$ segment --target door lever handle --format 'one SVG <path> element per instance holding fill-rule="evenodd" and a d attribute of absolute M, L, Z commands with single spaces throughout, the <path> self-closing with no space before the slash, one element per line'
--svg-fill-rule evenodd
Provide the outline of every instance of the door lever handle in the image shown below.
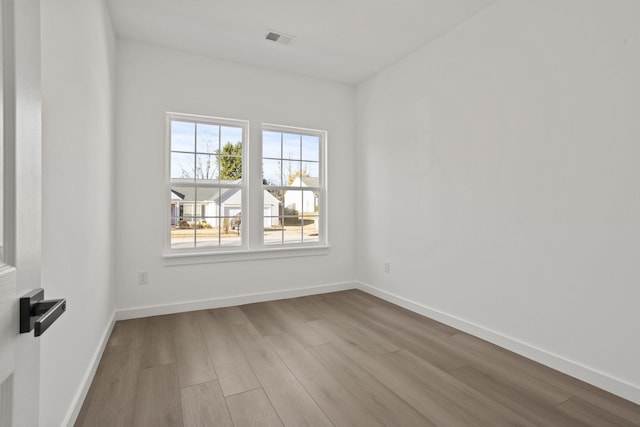
<path fill-rule="evenodd" d="M 44 289 L 39 288 L 32 291 L 20 298 L 20 333 L 27 333 L 34 329 L 34 336 L 37 337 L 43 334 L 62 314 L 66 309 L 66 299 L 44 300 Z"/>

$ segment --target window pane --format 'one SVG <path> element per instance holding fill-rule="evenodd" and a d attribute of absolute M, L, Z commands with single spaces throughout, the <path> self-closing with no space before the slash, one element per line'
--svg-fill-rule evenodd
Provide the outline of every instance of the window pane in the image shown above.
<path fill-rule="evenodd" d="M 217 159 L 215 155 L 201 154 L 196 154 L 196 171 L 195 176 L 196 180 L 206 181 L 217 180 L 219 177 L 219 169 Z"/>
<path fill-rule="evenodd" d="M 220 196 L 216 201 L 220 214 L 219 223 L 220 227 L 221 245 L 226 246 L 237 246 L 241 244 L 242 224 L 242 190 L 237 188 L 220 188 Z"/>
<path fill-rule="evenodd" d="M 170 216 L 171 214 L 170 231 L 171 248 L 194 248 L 194 225 L 196 221 L 193 214 L 196 210 L 195 205 L 195 187 L 191 186 L 172 186 L 170 196 Z"/>
<path fill-rule="evenodd" d="M 288 217 L 284 216 L 284 222 L 285 226 L 283 236 L 283 243 L 287 244 L 296 243 L 302 243 L 302 228 L 301 221 L 299 217 Z"/>
<path fill-rule="evenodd" d="M 281 158 L 282 153 L 281 150 L 281 133 L 276 132 L 264 131 L 263 134 L 263 147 L 262 158 L 275 158 L 277 159 Z"/>
<path fill-rule="evenodd" d="M 177 121 L 171 121 L 171 151 L 182 151 L 193 152 L 195 145 L 195 124 L 193 123 Z"/>
<path fill-rule="evenodd" d="M 194 235 L 195 229 L 191 228 L 183 227 L 177 228 L 172 228 L 171 233 L 171 248 L 176 249 L 186 249 L 195 247 L 195 239 Z"/>
<path fill-rule="evenodd" d="M 304 212 L 303 215 L 303 242 L 319 242 L 319 217 L 318 213 L 308 213 Z"/>
<path fill-rule="evenodd" d="M 302 214 L 302 234 L 303 242 L 319 242 L 319 193 L 312 191 L 303 191 L 302 198 L 303 211 Z"/>
<path fill-rule="evenodd" d="M 277 160 L 269 160 L 265 159 L 263 162 L 263 179 L 266 185 L 274 185 L 278 186 L 283 185 L 282 181 L 281 172 L 281 161 Z"/>
<path fill-rule="evenodd" d="M 299 160 L 301 157 L 300 134 L 291 134 L 283 133 L 283 159 Z"/>
<path fill-rule="evenodd" d="M 283 243 L 300 243 L 302 240 L 302 217 L 303 191 L 297 190 L 289 190 L 284 193 L 283 199 L 284 203 L 283 218 L 284 229 L 283 238 Z"/>
<path fill-rule="evenodd" d="M 272 217 L 276 218 L 282 216 L 283 210 L 283 197 L 284 191 L 280 190 L 263 190 L 263 218 Z M 273 220 L 266 220 L 265 218 L 264 225 L 265 228 L 269 228 L 275 226 L 281 226 L 280 221 L 274 224 Z"/>
<path fill-rule="evenodd" d="M 303 198 L 303 191 L 297 190 L 287 190 L 284 195 L 284 216 L 293 216 L 298 217 L 302 211 Z"/>
<path fill-rule="evenodd" d="M 220 196 L 220 188 L 198 187 L 196 190 L 197 199 L 196 200 L 196 212 L 195 216 L 202 220 L 212 217 L 216 217 L 220 214 L 218 208 L 217 202 Z"/>
<path fill-rule="evenodd" d="M 300 213 L 310 213 L 308 214 L 314 213 L 318 211 L 318 199 L 319 199 L 318 195 L 315 191 L 309 190 L 300 191 L 301 195 L 301 200 L 300 204 L 296 206 L 296 210 Z"/>
<path fill-rule="evenodd" d="M 311 186 L 315 187 L 319 186 L 319 163 L 315 162 L 306 162 L 301 162 L 301 167 L 303 172 L 302 175 L 304 179 L 303 182 L 303 186 Z"/>
<path fill-rule="evenodd" d="M 206 218 L 199 222 L 195 231 L 196 239 L 196 247 L 216 247 L 220 245 L 220 230 L 217 224 L 217 218 Z"/>
<path fill-rule="evenodd" d="M 185 204 L 192 203 L 195 201 L 195 187 L 192 185 L 181 185 L 171 185 L 171 204 L 176 203 L 176 206 L 181 206 Z M 177 215 L 182 215 L 182 211 L 178 211 Z"/>
<path fill-rule="evenodd" d="M 263 222 L 264 234 L 264 244 L 281 244 L 283 240 L 283 234 L 282 219 L 284 194 L 284 190 L 264 190 Z"/>
<path fill-rule="evenodd" d="M 320 145 L 318 136 L 314 136 L 302 135 L 302 159 L 312 161 L 319 161 Z"/>
<path fill-rule="evenodd" d="M 236 215 L 241 214 L 242 198 L 242 193 L 241 189 L 237 188 L 220 188 L 220 197 L 215 199 L 216 203 L 219 207 L 220 217 L 233 217 Z"/>
<path fill-rule="evenodd" d="M 269 218 L 265 218 L 265 222 L 273 224 L 272 226 L 264 228 L 264 244 L 266 245 L 283 244 L 283 229 L 281 225 L 281 218 L 277 217 L 271 217 Z"/>
<path fill-rule="evenodd" d="M 237 127 L 221 126 L 220 131 L 221 135 L 220 140 L 220 144 L 223 148 L 228 142 L 234 145 L 238 143 L 241 143 L 243 139 L 242 134 L 242 128 Z"/>
<path fill-rule="evenodd" d="M 238 182 L 242 177 L 242 157 L 238 156 L 218 156 L 217 160 L 219 164 L 220 176 L 220 180 L 225 181 Z"/>
<path fill-rule="evenodd" d="M 294 183 L 300 174 L 301 166 L 300 161 L 283 160 L 283 185 L 294 185 L 299 186 L 301 182 Z"/>
<path fill-rule="evenodd" d="M 216 125 L 206 124 L 197 124 L 196 151 L 202 153 L 208 153 L 212 154 L 216 153 L 219 148 L 219 131 L 220 127 Z"/>
<path fill-rule="evenodd" d="M 241 243 L 241 239 L 240 234 L 241 230 L 239 225 L 235 221 L 238 217 L 225 217 L 221 218 L 222 225 L 220 235 L 221 237 L 220 242 L 222 246 L 239 246 Z"/>
<path fill-rule="evenodd" d="M 178 153 L 171 152 L 171 178 L 187 178 L 193 180 L 194 178 L 194 154 Z"/>

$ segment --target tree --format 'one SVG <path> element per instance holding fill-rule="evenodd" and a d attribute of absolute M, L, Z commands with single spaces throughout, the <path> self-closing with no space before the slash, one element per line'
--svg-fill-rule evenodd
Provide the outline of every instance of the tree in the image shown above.
<path fill-rule="evenodd" d="M 305 168 L 303 168 L 302 171 L 299 170 L 294 173 L 289 173 L 288 178 L 288 185 L 290 185 L 299 177 L 303 178 L 309 176 L 308 170 Z"/>
<path fill-rule="evenodd" d="M 223 146 L 221 150 L 216 150 L 218 164 L 220 171 L 220 180 L 237 180 L 242 178 L 242 144 L 239 140 L 235 145 L 230 142 L 228 142 Z"/>
<path fill-rule="evenodd" d="M 212 180 L 217 178 L 218 176 L 219 165 L 213 160 L 214 155 L 198 154 L 195 159 L 195 165 L 189 168 L 182 168 L 182 177 L 184 178 L 202 180 Z M 204 147 L 201 152 L 204 153 L 212 153 L 213 146 L 217 146 L 217 140 L 211 137 L 208 137 L 199 143 L 205 146 Z"/>
<path fill-rule="evenodd" d="M 214 156 L 203 156 L 199 155 L 196 159 L 195 171 L 192 170 L 190 171 L 182 169 L 183 178 L 192 178 L 194 177 L 199 180 L 210 180 L 216 178 L 218 167 L 213 163 L 212 158 Z"/>

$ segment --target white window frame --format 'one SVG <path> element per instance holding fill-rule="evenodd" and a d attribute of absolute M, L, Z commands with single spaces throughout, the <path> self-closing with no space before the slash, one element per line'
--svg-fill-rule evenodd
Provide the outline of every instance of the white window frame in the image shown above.
<path fill-rule="evenodd" d="M 263 133 L 266 131 L 297 134 L 311 136 L 315 136 L 319 138 L 319 168 L 318 187 L 315 188 L 319 194 L 318 201 L 319 205 L 318 216 L 318 242 L 283 243 L 281 244 L 266 244 L 262 242 L 265 249 L 276 248 L 294 248 L 323 247 L 327 246 L 327 200 L 326 169 L 327 131 L 304 128 L 266 123 L 263 122 L 260 135 L 260 158 L 262 164 L 263 154 L 262 150 L 263 146 L 262 141 Z M 261 195 L 262 205 L 264 205 L 264 190 L 269 188 L 273 189 L 290 190 L 300 190 L 300 188 L 287 185 L 273 186 L 275 185 L 264 185 L 263 182 Z M 261 183 L 262 181 L 262 172 L 261 174 Z"/>
<path fill-rule="evenodd" d="M 329 251 L 327 222 L 328 210 L 326 173 L 327 167 L 327 131 L 263 123 L 253 142 L 249 121 L 190 114 L 168 112 L 166 116 L 165 176 L 166 180 L 165 219 L 164 224 L 166 237 L 163 258 L 164 265 L 183 265 L 268 259 L 327 255 Z M 242 183 L 238 186 L 242 192 L 241 246 L 228 246 L 193 248 L 171 248 L 171 190 L 172 186 L 171 173 L 171 120 L 243 127 L 243 141 L 242 160 L 243 168 Z M 263 228 L 264 194 L 265 187 L 262 180 L 262 130 L 295 133 L 320 137 L 319 170 L 319 199 L 318 242 L 273 244 L 265 245 Z M 260 206 L 256 207 L 251 204 L 259 202 Z M 254 194 L 259 191 L 259 198 Z"/>
<path fill-rule="evenodd" d="M 166 187 L 166 207 L 171 206 L 171 188 L 177 184 L 171 179 L 171 122 L 175 121 L 222 126 L 242 127 L 243 136 L 242 143 L 242 181 L 238 184 L 207 184 L 194 181 L 193 186 L 197 188 L 239 188 L 242 194 L 241 199 L 241 224 L 245 224 L 249 217 L 248 212 L 248 185 L 250 178 L 250 170 L 248 166 L 249 136 L 249 122 L 245 120 L 240 120 L 179 113 L 166 113 L 166 163 L 165 167 Z M 240 234 L 241 244 L 234 246 L 210 246 L 190 248 L 171 248 L 171 212 L 168 208 L 165 222 L 166 236 L 166 245 L 165 257 L 176 255 L 182 256 L 225 253 L 247 250 L 250 236 L 250 227 L 243 227 Z"/>

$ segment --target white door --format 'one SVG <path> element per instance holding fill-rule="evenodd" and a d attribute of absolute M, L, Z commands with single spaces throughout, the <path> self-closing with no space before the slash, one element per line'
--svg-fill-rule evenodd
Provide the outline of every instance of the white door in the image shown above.
<path fill-rule="evenodd" d="M 17 324 L 16 281 L 15 268 L 5 265 L 0 268 L 0 427 L 12 426 L 13 400 L 13 376 L 15 369 L 15 351 L 16 347 L 15 342 L 17 330 Z"/>
<path fill-rule="evenodd" d="M 17 315 L 16 292 L 16 279 L 15 268 L 4 262 L 4 253 L 6 249 L 4 243 L 4 188 L 5 184 L 4 173 L 4 148 L 0 152 L 0 190 L 2 194 L 0 198 L 0 426 L 12 426 L 12 413 L 13 375 L 15 368 L 15 342 L 16 328 L 15 319 Z M 7 64 L 4 58 L 4 31 L 6 26 L 3 20 L 5 12 L 2 6 L 4 2 L 0 6 L 0 32 L 3 42 L 0 46 L 0 82 L 4 78 L 4 68 Z M 4 135 L 4 102 L 5 98 L 4 85 L 0 85 L 0 92 L 2 102 L 0 106 L 1 111 L 0 118 L 0 134 Z"/>
<path fill-rule="evenodd" d="M 40 35 L 39 0 L 0 0 L 0 86 L 1 93 L 0 134 L 2 141 L 0 171 L 0 427 L 37 427 L 39 411 L 40 351 L 39 339 L 30 334 L 19 334 L 18 298 L 32 289 L 40 287 L 41 162 Z"/>

